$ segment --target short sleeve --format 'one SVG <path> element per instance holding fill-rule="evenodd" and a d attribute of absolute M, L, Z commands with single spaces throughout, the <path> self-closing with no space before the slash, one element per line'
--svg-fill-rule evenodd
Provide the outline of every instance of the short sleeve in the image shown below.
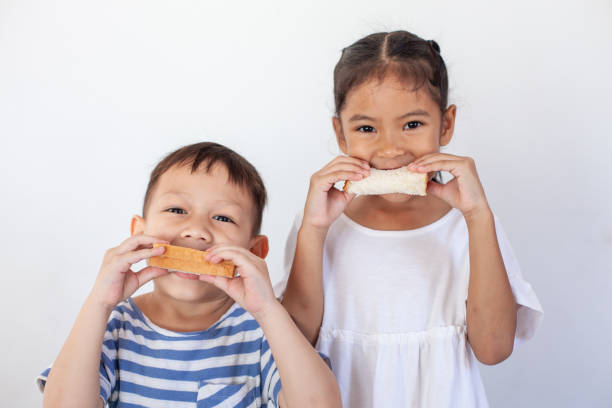
<path fill-rule="evenodd" d="M 278 399 L 280 391 L 282 387 L 279 373 L 267 340 L 264 336 L 262 343 L 260 352 L 261 380 L 261 398 L 262 406 L 266 407 L 278 407 Z"/>
<path fill-rule="evenodd" d="M 108 402 L 116 383 L 117 353 L 117 342 L 113 335 L 113 321 L 111 315 L 111 319 L 107 325 L 104 338 L 99 369 L 100 391 L 100 396 L 105 404 Z M 40 391 L 43 392 L 52 366 L 50 366 L 37 377 L 36 382 Z"/>
<path fill-rule="evenodd" d="M 274 287 L 274 293 L 277 298 L 281 298 L 286 288 L 290 273 L 297 245 L 297 237 L 302 221 L 303 215 L 301 212 L 296 215 L 286 241 L 285 248 L 283 268 L 283 277 Z"/>
<path fill-rule="evenodd" d="M 543 317 L 543 309 L 531 285 L 524 279 L 517 259 L 512 249 L 499 220 L 495 216 L 495 225 L 500 249 L 509 280 L 510 285 L 515 299 L 518 306 L 517 315 L 517 324 L 515 338 L 519 341 L 528 340 L 533 336 Z"/>

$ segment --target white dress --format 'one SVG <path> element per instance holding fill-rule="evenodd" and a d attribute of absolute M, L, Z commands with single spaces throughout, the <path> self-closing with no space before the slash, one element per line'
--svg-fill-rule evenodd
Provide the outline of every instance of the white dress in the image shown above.
<path fill-rule="evenodd" d="M 419 229 L 400 231 L 382 231 L 366 228 L 342 214 L 330 228 L 325 242 L 323 260 L 324 316 L 316 349 L 328 356 L 339 383 L 344 407 L 488 407 L 487 400 L 474 356 L 466 337 L 466 304 L 469 274 L 468 232 L 464 217 L 458 210 L 454 209 L 437 221 Z M 532 336 L 542 317 L 542 308 L 531 286 L 523 279 L 519 266 L 500 224 L 495 218 L 498 241 L 514 296 L 519 306 L 516 339 L 527 339 Z M 287 242 L 286 255 L 287 272 L 291 267 L 301 220 L 298 215 Z M 277 287 L 277 294 L 283 291 L 289 272 Z"/>

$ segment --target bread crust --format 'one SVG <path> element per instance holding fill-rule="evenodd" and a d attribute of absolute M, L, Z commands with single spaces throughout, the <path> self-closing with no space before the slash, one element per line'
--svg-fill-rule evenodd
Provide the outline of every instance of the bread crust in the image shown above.
<path fill-rule="evenodd" d="M 218 264 L 212 264 L 205 259 L 208 252 L 166 244 L 153 244 L 154 247 L 165 246 L 165 251 L 163 255 L 149 258 L 148 263 L 150 266 L 154 266 L 170 270 L 188 273 L 221 276 L 232 278 L 235 276 L 235 266 L 233 262 L 229 261 L 223 261 Z"/>

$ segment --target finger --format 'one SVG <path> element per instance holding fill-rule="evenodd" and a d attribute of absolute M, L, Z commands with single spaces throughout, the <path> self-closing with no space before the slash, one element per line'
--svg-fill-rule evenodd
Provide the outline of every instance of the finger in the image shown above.
<path fill-rule="evenodd" d="M 435 153 L 437 154 L 432 154 L 424 156 L 416 160 L 408 165 L 409 169 L 429 164 L 434 162 L 441 161 L 460 161 L 463 159 L 457 156 L 456 156 L 439 153 Z"/>
<path fill-rule="evenodd" d="M 437 183 L 433 181 L 429 181 L 427 185 L 426 192 L 427 194 L 431 194 L 437 197 L 441 196 L 445 188 L 447 188 L 445 185 Z"/>
<path fill-rule="evenodd" d="M 350 163 L 355 164 L 365 169 L 369 169 L 370 165 L 368 161 L 354 157 L 341 155 L 342 156 L 338 156 L 328 163 L 324 168 L 326 168 L 335 164 L 340 163 Z"/>
<path fill-rule="evenodd" d="M 368 170 L 354 163 L 340 163 L 321 170 L 318 174 L 320 176 L 326 176 L 332 174 L 336 172 L 341 171 L 353 172 L 358 174 L 362 174 L 366 176 L 370 174 L 369 168 Z"/>
<path fill-rule="evenodd" d="M 337 171 L 324 176 L 317 180 L 315 190 L 320 188 L 324 191 L 329 191 L 333 187 L 335 183 L 346 180 L 353 181 L 358 181 L 363 179 L 367 177 L 362 174 L 349 171 Z"/>
<path fill-rule="evenodd" d="M 117 256 L 116 262 L 124 263 L 131 265 L 145 259 L 147 259 L 153 256 L 158 256 L 162 255 L 165 251 L 165 247 L 157 247 L 155 248 L 147 248 L 134 251 L 123 254 Z"/>
<path fill-rule="evenodd" d="M 263 260 L 244 248 L 238 247 L 220 247 L 210 254 L 208 254 L 207 258 L 210 262 L 215 263 L 221 262 L 223 260 L 227 260 L 234 263 L 238 272 L 243 276 L 247 276 L 250 275 L 253 269 L 258 269 L 261 267 L 260 263 L 266 264 Z"/>
<path fill-rule="evenodd" d="M 120 254 L 126 253 L 134 250 L 140 247 L 146 247 L 151 248 L 154 243 L 163 243 L 167 244 L 170 242 L 163 240 L 150 236 L 146 235 L 134 235 L 126 240 L 117 247 L 117 253 Z"/>
<path fill-rule="evenodd" d="M 439 160 L 421 164 L 415 166 L 411 170 L 419 173 L 423 173 L 439 171 L 446 171 L 451 173 L 456 176 L 457 174 L 457 170 L 463 166 L 463 162 L 459 160 Z"/>
<path fill-rule="evenodd" d="M 143 286 L 143 285 L 152 280 L 170 273 L 165 269 L 157 267 L 146 267 L 135 273 L 135 275 L 138 279 L 138 283 L 139 287 Z"/>
<path fill-rule="evenodd" d="M 334 200 L 336 196 L 337 197 L 340 197 L 341 201 L 342 200 L 348 205 L 356 195 L 357 194 L 350 193 L 340 190 L 335 189 L 332 191 L 330 191 L 330 199 Z"/>

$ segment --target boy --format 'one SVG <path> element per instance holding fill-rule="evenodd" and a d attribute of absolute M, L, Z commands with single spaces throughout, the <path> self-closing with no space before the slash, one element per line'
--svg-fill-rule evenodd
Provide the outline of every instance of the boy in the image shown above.
<path fill-rule="evenodd" d="M 243 158 L 226 147 L 213 143 L 201 143 L 180 148 L 163 159 L 152 172 L 145 198 L 142 216 L 134 216 L 131 225 L 131 236 L 120 245 L 107 251 L 95 284 L 52 368 L 43 372 L 38 381 L 44 391 L 43 406 L 48 407 L 102 407 L 106 403 L 112 407 L 154 407 L 341 406 L 337 383 L 328 367 L 299 331 L 273 294 L 264 258 L 268 250 L 267 238 L 259 233 L 266 196 L 265 187 L 255 168 Z M 130 268 L 132 264 L 163 253 L 164 247 L 153 248 L 153 243 L 165 243 L 209 251 L 207 259 L 214 264 L 227 259 L 234 262 L 239 277 L 231 278 L 186 274 L 149 266 L 135 273 Z M 141 286 L 154 278 L 154 291 L 134 298 L 129 297 Z"/>

